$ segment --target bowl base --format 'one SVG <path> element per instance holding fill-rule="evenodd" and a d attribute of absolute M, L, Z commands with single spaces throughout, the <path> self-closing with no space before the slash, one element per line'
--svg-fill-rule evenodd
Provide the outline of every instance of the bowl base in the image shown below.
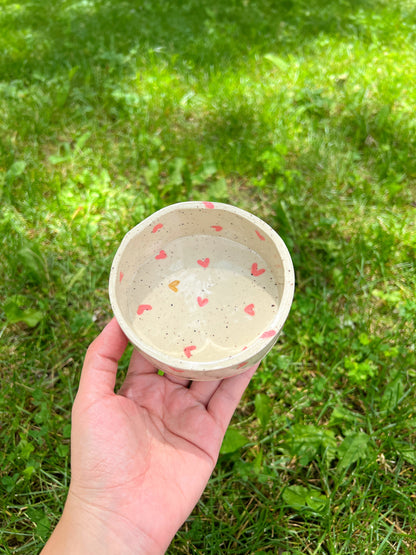
<path fill-rule="evenodd" d="M 244 245 L 227 238 L 210 235 L 192 235 L 178 238 L 166 244 L 137 268 L 129 287 L 129 316 L 134 333 L 153 348 L 179 359 L 200 362 L 208 362 L 226 359 L 242 351 L 268 331 L 278 311 L 279 303 L 279 287 L 275 280 L 275 274 L 259 254 Z"/>

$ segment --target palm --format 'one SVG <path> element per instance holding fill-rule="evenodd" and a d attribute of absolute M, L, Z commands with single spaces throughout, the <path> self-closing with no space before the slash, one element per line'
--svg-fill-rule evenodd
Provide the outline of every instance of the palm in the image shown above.
<path fill-rule="evenodd" d="M 240 386 L 233 400 L 232 379 L 247 384 L 250 376 L 239 376 L 223 382 L 194 382 L 191 386 L 183 380 L 174 381 L 156 373 L 155 369 L 134 351 L 126 379 L 118 395 L 108 389 L 104 395 L 93 392 L 78 394 L 73 413 L 72 468 L 71 492 L 85 503 L 99 504 L 101 510 L 114 513 L 114 517 L 126 521 L 163 545 L 170 540 L 192 510 L 204 489 L 215 464 L 226 427 L 244 386 Z M 167 538 L 159 537 L 161 529 Z M 149 507 L 143 514 L 143 506 Z M 221 396 L 221 388 L 226 389 Z"/>

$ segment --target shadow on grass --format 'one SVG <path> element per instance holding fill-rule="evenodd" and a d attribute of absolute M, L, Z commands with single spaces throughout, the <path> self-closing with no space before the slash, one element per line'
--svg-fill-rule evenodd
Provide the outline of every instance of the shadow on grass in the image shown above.
<path fill-rule="evenodd" d="M 182 63 L 189 70 L 189 65 L 211 71 L 213 67 L 224 69 L 237 67 L 244 62 L 249 52 L 267 53 L 271 51 L 280 55 L 285 55 L 304 49 L 320 34 L 337 34 L 340 38 L 353 35 L 365 41 L 371 40 L 362 15 L 363 10 L 377 9 L 380 0 L 348 0 L 328 2 L 324 0 L 285 0 L 278 2 L 268 0 L 223 2 L 219 0 L 207 1 L 122 1 L 117 2 L 85 0 L 77 2 L 42 2 L 38 1 L 10 5 L 3 15 L 3 40 L 5 44 L 3 60 L 0 64 L 0 75 L 4 79 L 30 79 L 33 75 L 50 77 L 70 67 L 80 66 L 86 69 L 108 65 L 109 61 L 122 63 L 123 56 L 135 50 L 138 57 L 147 55 L 149 50 L 166 53 L 180 67 Z"/>
<path fill-rule="evenodd" d="M 280 165 L 280 158 L 272 151 L 275 147 L 289 142 L 284 135 L 285 124 L 280 111 L 275 119 L 269 114 L 264 122 L 255 101 L 230 90 L 217 102 L 188 119 L 179 105 L 180 117 L 175 117 L 180 93 L 169 95 L 169 82 L 161 87 L 162 99 L 152 90 L 155 101 L 141 103 L 140 95 L 146 96 L 148 86 L 156 89 L 158 79 L 172 78 L 156 71 L 144 83 L 140 83 L 140 71 L 152 64 L 166 67 L 187 76 L 235 71 L 255 57 L 271 52 L 282 57 L 307 51 L 319 34 L 334 35 L 342 40 L 349 36 L 366 41 L 372 40 L 367 17 L 381 5 L 381 0 L 282 0 L 233 1 L 224 4 L 220 1 L 123 1 L 63 0 L 59 2 L 34 2 L 9 5 L 0 18 L 6 48 L 0 63 L 0 79 L 19 80 L 29 87 L 32 82 L 41 85 L 35 90 L 10 89 L 10 106 L 16 97 L 16 109 L 7 111 L 9 120 L 0 125 L 0 146 L 4 152 L 4 167 L 9 168 L 18 157 L 32 161 L 28 152 L 38 136 L 42 151 L 35 151 L 36 172 L 42 172 L 37 156 L 47 161 L 49 155 L 59 153 L 62 145 L 72 148 L 75 134 L 86 130 L 94 133 L 99 155 L 90 154 L 88 170 L 95 174 L 104 167 L 110 175 L 137 176 L 155 158 L 161 157 L 166 166 L 177 158 L 184 158 L 196 169 L 207 159 L 212 159 L 223 171 L 253 177 L 265 172 L 265 168 L 256 166 L 258 155 L 270 149 Z M 326 148 L 328 141 L 325 130 L 319 128 L 320 120 L 331 120 L 330 128 L 335 137 L 332 148 L 334 161 L 343 151 L 351 151 L 351 155 L 374 159 L 380 165 L 379 174 L 387 175 L 393 166 L 396 173 L 402 172 L 408 158 L 408 135 L 400 136 L 388 112 L 373 115 L 374 105 L 363 97 L 353 109 L 334 118 L 331 114 L 331 105 L 322 92 L 311 90 L 286 98 L 292 112 L 302 108 L 306 124 L 316 135 L 315 140 L 300 152 L 293 152 L 287 167 L 282 168 L 283 177 L 294 167 L 315 182 L 323 174 L 320 186 L 327 177 L 319 168 L 321 143 Z M 23 186 L 35 194 L 41 194 L 41 182 L 50 183 L 48 175 L 37 179 L 22 177 Z M 140 90 L 137 94 L 120 86 L 127 73 L 132 73 Z M 75 80 L 76 90 L 68 103 L 70 81 Z M 405 153 L 401 161 L 390 153 L 399 148 Z M 20 137 L 20 144 L 9 139 L 13 128 Z M 162 165 L 155 181 L 169 170 Z M 75 153 L 67 164 L 78 164 Z M 376 144 L 388 145 L 379 153 Z M 308 188 L 308 179 L 303 179 L 301 187 Z M 167 153 L 160 156 L 161 144 Z M 231 98 L 227 106 L 220 101 Z M 101 130 L 112 126 L 110 133 Z M 298 138 L 292 138 L 291 148 Z M 52 169 L 45 164 L 46 173 Z"/>

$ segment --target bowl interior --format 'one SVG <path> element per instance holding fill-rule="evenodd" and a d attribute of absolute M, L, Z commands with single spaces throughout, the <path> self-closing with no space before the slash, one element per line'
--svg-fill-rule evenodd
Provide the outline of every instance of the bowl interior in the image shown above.
<path fill-rule="evenodd" d="M 134 344 L 150 356 L 174 365 L 188 362 L 212 365 L 237 356 L 257 343 L 260 349 L 280 331 L 289 310 L 293 292 L 293 269 L 289 255 L 283 242 L 269 226 L 251 214 L 227 205 L 204 203 L 184 203 L 161 210 L 145 220 L 126 235 L 114 260 L 111 279 L 113 283 L 112 303 L 126 333 Z"/>

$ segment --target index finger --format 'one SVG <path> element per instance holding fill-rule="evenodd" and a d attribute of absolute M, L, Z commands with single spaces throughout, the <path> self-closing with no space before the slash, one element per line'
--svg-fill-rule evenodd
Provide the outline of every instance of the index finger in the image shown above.
<path fill-rule="evenodd" d="M 128 344 L 128 340 L 121 329 L 116 319 L 114 317 L 106 326 L 97 338 L 91 344 L 88 348 L 80 378 L 79 393 L 84 394 L 95 394 L 98 396 L 106 395 L 114 393 L 118 363 Z"/>

